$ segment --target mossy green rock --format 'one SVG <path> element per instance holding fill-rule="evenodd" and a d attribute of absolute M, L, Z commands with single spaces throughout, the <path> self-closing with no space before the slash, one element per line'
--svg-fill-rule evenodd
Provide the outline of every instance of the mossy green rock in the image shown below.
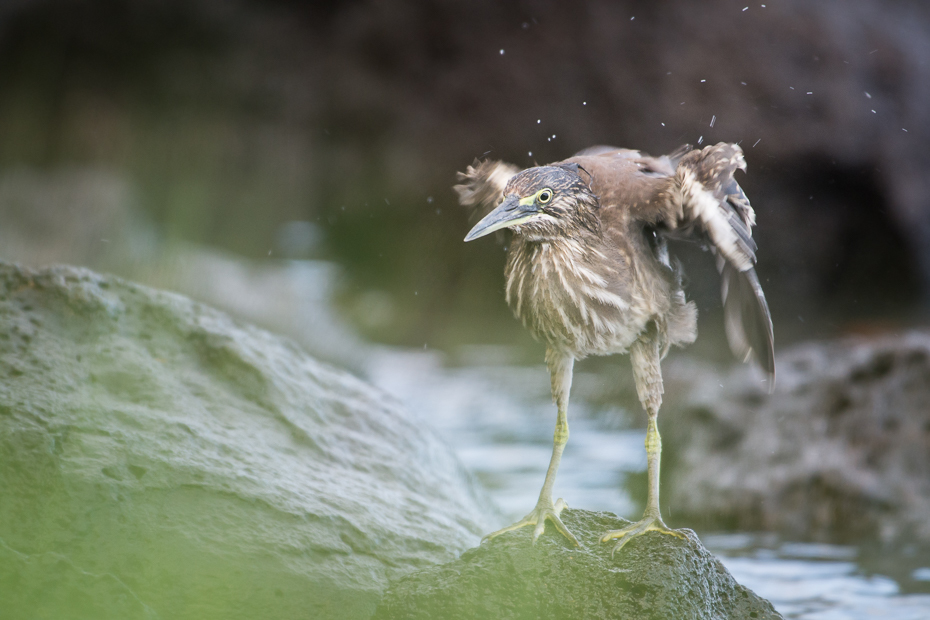
<path fill-rule="evenodd" d="M 78 269 L 62 267 L 36 271 L 0 264 L 0 618 L 369 618 L 389 580 L 412 570 L 450 560 L 474 542 L 485 528 L 480 500 L 447 446 L 382 393 L 347 374 L 314 361 L 290 342 L 186 299 Z"/>
<path fill-rule="evenodd" d="M 622 550 L 612 555 L 613 544 L 600 543 L 599 538 L 607 531 L 629 524 L 612 514 L 565 509 L 561 519 L 578 538 L 581 548 L 575 548 L 550 525 L 534 546 L 530 527 L 499 536 L 467 552 L 455 561 L 407 575 L 391 585 L 379 607 L 374 620 L 464 620 L 493 618 L 497 620 L 672 620 L 772 620 L 781 618 L 770 603 L 737 583 L 721 563 L 708 552 L 690 530 L 682 530 L 684 539 L 652 532 L 631 540 Z"/>

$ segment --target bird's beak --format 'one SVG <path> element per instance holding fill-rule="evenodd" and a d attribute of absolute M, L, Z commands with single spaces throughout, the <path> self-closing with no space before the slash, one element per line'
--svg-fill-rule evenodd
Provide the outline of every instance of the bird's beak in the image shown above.
<path fill-rule="evenodd" d="M 495 231 L 524 223 L 536 216 L 539 212 L 535 205 L 535 196 L 520 199 L 517 195 L 508 195 L 501 204 L 478 222 L 463 240 L 467 242 L 482 237 Z"/>

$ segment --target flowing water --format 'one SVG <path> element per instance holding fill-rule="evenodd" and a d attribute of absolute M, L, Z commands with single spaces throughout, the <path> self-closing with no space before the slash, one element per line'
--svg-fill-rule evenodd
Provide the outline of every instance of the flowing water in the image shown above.
<path fill-rule="evenodd" d="M 371 356 L 367 370 L 370 378 L 439 430 L 454 447 L 462 461 L 486 487 L 500 508 L 500 525 L 515 521 L 534 505 L 548 464 L 555 413 L 548 395 L 548 376 L 544 366 L 524 367 L 507 364 L 507 351 L 489 348 L 467 357 L 505 362 L 497 365 L 444 366 L 442 355 L 425 351 L 382 350 Z M 772 602 L 785 617 L 805 620 L 930 619 L 930 558 L 905 560 L 915 568 L 895 578 L 874 572 L 873 564 L 857 547 L 785 541 L 765 534 L 698 532 L 706 546 L 717 555 L 738 581 Z M 570 441 L 566 447 L 555 487 L 555 497 L 564 497 L 570 505 L 592 510 L 606 510 L 634 519 L 638 509 L 623 488 L 625 476 L 645 471 L 644 430 L 631 423 L 632 416 L 622 409 L 595 412 L 581 395 L 573 395 L 570 411 Z M 598 379 L 576 374 L 576 385 Z"/>

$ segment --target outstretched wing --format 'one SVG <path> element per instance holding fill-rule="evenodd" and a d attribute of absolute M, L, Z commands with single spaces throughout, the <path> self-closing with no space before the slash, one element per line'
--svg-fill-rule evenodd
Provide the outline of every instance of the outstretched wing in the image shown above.
<path fill-rule="evenodd" d="M 680 195 L 679 227 L 696 229 L 706 235 L 717 258 L 717 266 L 722 278 L 721 291 L 723 300 L 726 332 L 733 353 L 745 361 L 754 358 L 769 376 L 769 388 L 773 389 L 775 373 L 773 332 L 770 314 L 760 283 L 754 269 L 757 247 L 751 236 L 751 228 L 755 223 L 755 214 L 745 194 L 734 178 L 736 169 L 746 170 L 746 165 L 741 148 L 734 144 L 721 143 L 685 154 L 677 165 L 675 179 Z"/>
<path fill-rule="evenodd" d="M 769 390 L 773 389 L 775 375 L 773 329 L 769 310 L 755 268 L 757 246 L 751 236 L 751 229 L 755 222 L 755 214 L 745 194 L 734 178 L 736 169 L 746 170 L 746 165 L 741 148 L 734 144 L 720 143 L 682 154 L 670 182 L 672 199 L 666 203 L 670 208 L 663 219 L 674 236 L 684 233 L 699 234 L 707 240 L 717 259 L 717 267 L 722 276 L 721 290 L 723 301 L 726 332 L 730 346 L 736 356 L 746 362 L 753 357 L 769 377 Z"/>
<path fill-rule="evenodd" d="M 456 173 L 459 184 L 452 187 L 458 194 L 460 203 L 471 210 L 472 217 L 476 220 L 483 217 L 497 206 L 503 196 L 503 191 L 509 179 L 520 171 L 516 166 L 502 162 L 489 160 L 483 161 L 476 160 L 472 165 L 467 167 L 466 171 Z"/>

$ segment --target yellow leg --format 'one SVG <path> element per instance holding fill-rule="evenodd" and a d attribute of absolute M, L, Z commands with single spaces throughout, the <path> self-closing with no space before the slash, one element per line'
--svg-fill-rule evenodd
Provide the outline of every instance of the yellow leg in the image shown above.
<path fill-rule="evenodd" d="M 666 526 L 661 517 L 659 507 L 659 481 L 661 450 L 661 439 L 656 422 L 657 414 L 650 414 L 645 443 L 647 458 L 648 491 L 646 508 L 642 519 L 622 529 L 609 531 L 601 537 L 601 542 L 607 542 L 612 539 L 619 539 L 612 552 L 613 555 L 624 546 L 633 538 L 650 531 L 654 531 L 684 539 L 686 538 L 683 534 Z"/>
<path fill-rule="evenodd" d="M 536 505 L 533 510 L 520 520 L 513 524 L 485 536 L 483 540 L 488 540 L 506 532 L 518 529 L 528 525 L 535 525 L 533 539 L 534 543 L 544 531 L 546 520 L 551 521 L 559 532 L 571 541 L 574 545 L 579 546 L 578 541 L 562 522 L 560 518 L 561 511 L 568 505 L 561 498 L 553 504 L 552 497 L 552 489 L 563 450 L 568 439 L 569 433 L 565 412 L 560 409 L 555 431 L 553 451 L 546 477 Z"/>
<path fill-rule="evenodd" d="M 483 540 L 489 540 L 501 534 L 530 525 L 534 525 L 533 542 L 544 532 L 546 520 L 551 521 L 559 532 L 571 541 L 575 546 L 579 546 L 577 539 L 565 526 L 560 519 L 561 512 L 567 505 L 562 498 L 553 503 L 552 498 L 552 490 L 563 451 L 569 436 L 567 417 L 568 400 L 572 377 L 573 358 L 549 350 L 546 355 L 551 377 L 553 397 L 558 407 L 558 412 L 553 441 L 553 450 L 545 480 L 536 505 L 533 510 L 518 522 L 485 536 Z"/>

